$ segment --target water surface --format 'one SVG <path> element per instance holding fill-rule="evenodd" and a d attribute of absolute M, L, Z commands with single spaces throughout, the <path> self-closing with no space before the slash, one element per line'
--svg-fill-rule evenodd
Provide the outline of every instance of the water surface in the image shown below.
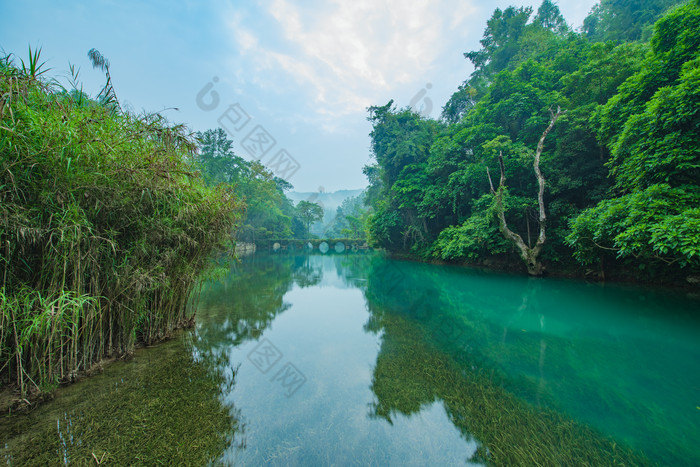
<path fill-rule="evenodd" d="M 237 263 L 226 278 L 206 285 L 202 293 L 196 328 L 159 347 L 139 350 L 131 361 L 109 366 L 103 374 L 58 391 L 56 399 L 27 416 L 2 419 L 0 451 L 10 464 L 94 462 L 94 458 L 119 463 L 164 463 L 260 465 L 410 465 L 557 464 L 699 465 L 700 457 L 696 448 L 700 435 L 700 325 L 698 300 L 682 293 L 645 288 L 515 276 L 387 259 L 375 253 L 349 252 L 341 254 L 256 254 Z"/>

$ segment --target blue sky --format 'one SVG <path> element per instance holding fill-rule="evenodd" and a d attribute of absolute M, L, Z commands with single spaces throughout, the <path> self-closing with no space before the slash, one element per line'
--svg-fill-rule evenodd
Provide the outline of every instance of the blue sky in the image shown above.
<path fill-rule="evenodd" d="M 361 168 L 370 162 L 366 106 L 383 105 L 393 98 L 400 107 L 416 101 L 416 107 L 436 118 L 448 98 L 473 70 L 462 53 L 478 49 L 486 21 L 496 7 L 534 5 L 535 11 L 539 3 L 462 0 L 396 0 L 304 1 L 282 0 L 197 2 L 193 1 L 107 1 L 73 2 L 0 0 L 0 48 L 25 59 L 28 45 L 42 47 L 42 55 L 54 76 L 66 76 L 69 62 L 79 66 L 86 91 L 96 95 L 104 81 L 100 72 L 92 69 L 86 51 L 95 47 L 110 60 L 113 84 L 121 102 L 134 111 L 161 111 L 172 122 L 187 124 L 193 130 L 216 128 L 222 115 L 238 154 L 247 158 L 262 156 L 262 162 L 286 160 L 274 169 L 299 191 L 354 189 L 367 185 Z M 558 6 L 569 23 L 577 28 L 596 1 L 559 0 Z M 269 139 L 260 139 L 261 130 Z"/>

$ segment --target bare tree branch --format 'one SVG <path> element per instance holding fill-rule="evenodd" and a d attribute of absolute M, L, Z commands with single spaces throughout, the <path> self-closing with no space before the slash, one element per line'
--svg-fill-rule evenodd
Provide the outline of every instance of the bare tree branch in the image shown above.
<path fill-rule="evenodd" d="M 539 235 L 535 246 L 531 247 L 525 243 L 520 235 L 510 230 L 505 217 L 505 209 L 503 205 L 503 192 L 505 188 L 505 169 L 502 151 L 499 151 L 499 163 L 501 175 L 498 191 L 494 190 L 489 170 L 487 170 L 491 191 L 495 196 L 500 228 L 503 235 L 517 248 L 531 275 L 542 275 L 542 266 L 538 260 L 539 254 L 546 239 L 546 214 L 544 200 L 544 191 L 546 182 L 540 170 L 539 165 L 545 139 L 554 126 L 559 117 L 565 112 L 558 106 L 555 114 L 550 107 L 551 121 L 544 131 L 538 143 L 533 164 L 539 187 L 538 195 L 539 215 Z"/>
<path fill-rule="evenodd" d="M 539 165 L 545 139 L 554 126 L 559 117 L 564 113 L 558 105 L 557 110 L 555 114 L 550 107 L 551 120 L 549 125 L 543 133 L 538 143 L 535 156 L 534 165 L 534 169 L 539 185 L 538 197 L 540 230 L 538 240 L 535 247 L 540 246 L 545 243 L 546 237 L 545 233 L 546 219 L 545 207 L 543 198 L 546 180 L 545 180 L 541 173 Z"/>
<path fill-rule="evenodd" d="M 491 178 L 490 173 L 488 166 L 486 168 L 488 180 L 489 180 L 490 188 L 491 193 L 495 195 L 496 193 L 495 189 L 494 191 L 494 186 Z"/>

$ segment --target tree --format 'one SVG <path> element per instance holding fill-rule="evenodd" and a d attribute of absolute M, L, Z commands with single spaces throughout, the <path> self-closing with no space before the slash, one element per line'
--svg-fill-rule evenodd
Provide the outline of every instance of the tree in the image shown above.
<path fill-rule="evenodd" d="M 233 150 L 233 143 L 227 136 L 225 131 L 221 128 L 197 133 L 198 150 L 193 158 L 193 163 L 200 171 L 205 182 L 212 187 L 221 184 L 232 186 L 245 202 L 245 215 L 241 225 L 237 232 L 237 240 L 253 243 L 274 238 L 282 239 L 294 236 L 292 220 L 296 210 L 284 192 L 292 188 L 291 184 L 275 176 L 258 161 L 248 161 L 236 155 Z"/>
<path fill-rule="evenodd" d="M 491 191 L 495 198 L 497 215 L 499 220 L 500 229 L 505 238 L 515 246 L 526 265 L 530 275 L 538 276 L 543 274 L 543 267 L 538 257 L 546 240 L 546 216 L 544 198 L 545 180 L 540 171 L 540 160 L 546 138 L 563 112 L 558 106 L 556 113 L 550 110 L 551 118 L 549 125 L 542 134 L 536 149 L 533 166 L 539 187 L 538 194 L 539 218 L 539 234 L 534 247 L 525 243 L 520 235 L 509 229 L 505 216 L 505 211 L 503 205 L 503 196 L 506 178 L 502 152 L 499 152 L 499 162 L 501 175 L 498 190 L 494 189 L 490 174 L 487 167 L 487 173 Z"/>
<path fill-rule="evenodd" d="M 378 174 L 371 168 L 366 169 L 366 173 L 371 173 L 375 183 L 368 188 L 368 197 L 372 200 L 377 190 L 377 186 L 381 186 L 379 200 L 373 204 L 374 213 L 369 225 L 373 239 L 381 246 L 400 246 L 404 249 L 409 249 L 418 244 L 424 244 L 429 235 L 427 222 L 420 212 L 420 205 L 423 189 L 428 186 L 425 165 L 429 157 L 430 148 L 443 125 L 439 122 L 425 118 L 410 109 L 395 109 L 391 100 L 387 105 L 370 107 L 368 119 L 374 126 L 370 134 L 372 154 L 377 162 Z"/>
<path fill-rule="evenodd" d="M 475 75 L 487 78 L 506 68 L 510 60 L 518 52 L 518 42 L 523 33 L 532 12 L 532 7 L 515 8 L 511 6 L 503 10 L 497 7 L 488 23 L 481 42 L 482 48 L 478 51 L 472 51 L 464 54 L 473 64 L 475 68 Z"/>
<path fill-rule="evenodd" d="M 574 218 L 571 223 L 571 234 L 566 238 L 581 263 L 588 264 L 611 253 L 621 259 L 630 258 L 644 267 L 655 265 L 700 266 L 700 135 L 700 41 L 696 32 L 700 26 L 700 5 L 691 2 L 670 12 L 656 24 L 651 51 L 640 70 L 620 87 L 620 92 L 604 106 L 600 119 L 611 148 L 610 172 L 615 181 L 614 189 L 617 196 L 603 201 Z"/>
<path fill-rule="evenodd" d="M 298 202 L 296 208 L 298 217 L 305 223 L 306 229 L 308 233 L 311 223 L 321 220 L 323 217 L 323 208 L 317 203 L 302 200 Z"/>
<path fill-rule="evenodd" d="M 466 84 L 461 84 L 457 92 L 453 93 L 449 100 L 442 109 L 442 118 L 449 123 L 456 123 L 460 121 L 475 104 L 476 102 L 475 98 L 478 90 Z"/>
<path fill-rule="evenodd" d="M 533 22 L 544 28 L 561 34 L 568 32 L 569 28 L 558 7 L 550 0 L 544 0 L 539 8 Z"/>
<path fill-rule="evenodd" d="M 196 159 L 205 181 L 210 185 L 216 185 L 220 183 L 236 184 L 241 182 L 241 179 L 250 177 L 252 175 L 250 169 L 250 164 L 240 157 L 235 155 L 233 149 L 233 142 L 228 138 L 226 132 L 221 128 L 214 130 L 208 130 L 204 132 L 199 132 L 196 134 L 199 150 Z"/>
<path fill-rule="evenodd" d="M 350 237 L 354 239 L 362 239 L 366 238 L 365 232 L 366 220 L 368 214 L 370 210 L 364 203 L 366 199 L 366 192 L 362 192 L 357 196 L 346 198 L 337 209 L 334 218 L 327 226 L 325 230 L 324 235 L 329 238 L 340 237 Z"/>
<path fill-rule="evenodd" d="M 574 218 L 571 223 L 571 234 L 566 238 L 573 248 L 576 259 L 583 265 L 593 264 L 607 253 L 612 253 L 616 258 L 632 260 L 635 268 L 644 269 L 657 265 L 667 267 L 673 265 L 681 267 L 700 267 L 700 192 L 697 187 L 672 188 L 666 184 L 656 184 L 644 189 L 615 198 L 605 200 Z"/>
<path fill-rule="evenodd" d="M 601 0 L 600 4 L 596 5 L 585 19 L 582 28 L 585 35 L 589 38 L 596 41 L 636 41 L 644 38 L 645 34 L 648 34 L 651 27 L 667 9 L 682 2 L 678 0 Z"/>
<path fill-rule="evenodd" d="M 352 233 L 352 238 L 357 238 L 362 226 L 362 222 L 360 218 L 350 215 L 344 217 L 350 226 L 348 230 Z"/>
<path fill-rule="evenodd" d="M 617 93 L 618 87 L 641 67 L 644 56 L 648 50 L 648 46 L 636 43 L 626 43 L 617 45 L 613 42 L 594 43 L 587 52 L 585 59 L 578 69 L 562 78 L 565 93 L 575 105 L 584 105 L 591 102 L 603 105 Z"/>
<path fill-rule="evenodd" d="M 475 263 L 515 250 L 533 275 L 542 273 L 542 263 L 575 266 L 575 259 L 617 253 L 620 258 L 644 258 L 663 266 L 689 264 L 696 253 L 697 196 L 700 179 L 700 113 L 697 62 L 700 45 L 700 5 L 697 0 L 671 10 L 654 24 L 654 33 L 649 42 L 599 42 L 569 28 L 552 0 L 544 0 L 534 16 L 531 8 L 496 9 L 487 24 L 480 50 L 467 53 L 476 70 L 447 101 L 440 121 L 427 120 L 407 109 L 395 109 L 392 103 L 370 108 L 372 164 L 363 169 L 369 180 L 366 202 L 374 208 L 368 223 L 369 241 L 391 250 Z M 638 0 L 604 0 L 604 29 L 620 31 L 628 19 L 618 13 L 637 8 Z M 630 26 L 646 39 L 645 30 L 671 0 L 650 0 Z M 498 186 L 483 173 L 498 164 L 502 181 Z M 569 109 L 564 119 L 546 112 L 550 106 Z M 533 154 L 536 177 L 532 177 Z M 346 222 L 338 228 L 351 228 Z"/>

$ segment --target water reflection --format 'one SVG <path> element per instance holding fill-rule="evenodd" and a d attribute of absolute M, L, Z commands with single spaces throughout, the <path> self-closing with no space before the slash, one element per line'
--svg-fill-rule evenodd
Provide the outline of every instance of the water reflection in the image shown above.
<path fill-rule="evenodd" d="M 274 260 L 280 257 L 268 256 L 264 260 L 262 255 L 253 255 L 233 265 L 227 276 L 205 285 L 201 293 L 196 329 L 200 342 L 204 342 L 206 347 L 211 347 L 212 343 L 223 342 L 235 346 L 252 339 L 257 339 L 278 315 L 289 308 L 289 304 L 283 301 L 284 296 L 294 283 L 295 277 L 307 282 L 304 272 L 296 272 L 304 269 L 303 264 L 299 265 L 287 258 L 283 260 Z"/>
<path fill-rule="evenodd" d="M 603 291 L 605 296 L 590 297 L 591 285 L 530 279 L 388 260 L 378 254 L 296 254 L 259 255 L 232 273 L 229 284 L 217 287 L 232 291 L 220 296 L 209 291 L 199 330 L 219 343 L 222 338 L 243 349 L 231 350 L 232 360 L 246 365 L 245 352 L 265 334 L 310 379 L 294 403 L 303 403 L 312 419 L 325 417 L 314 408 L 320 399 L 347 397 L 347 389 L 333 386 L 342 377 L 322 355 L 337 355 L 335 365 L 350 366 L 351 356 L 370 355 L 371 374 L 367 384 L 373 397 L 365 402 L 367 419 L 388 424 L 411 424 L 412 417 L 426 415 L 440 406 L 461 438 L 459 449 L 453 438 L 450 452 L 464 461 L 506 463 L 535 459 L 543 463 L 573 463 L 582 456 L 605 463 L 612 459 L 629 463 L 645 463 L 644 458 L 622 446 L 628 445 L 653 453 L 657 459 L 678 460 L 693 455 L 668 421 L 660 420 L 655 428 L 638 423 L 645 418 L 640 409 L 659 402 L 638 389 L 623 393 L 620 388 L 629 386 L 629 379 L 649 376 L 663 369 L 640 370 L 631 360 L 640 350 L 636 341 L 611 339 L 614 332 L 649 332 L 629 324 L 628 317 L 644 315 L 644 310 L 629 311 L 629 302 L 621 315 L 620 301 L 630 301 L 630 294 L 623 289 Z M 361 292 L 364 303 L 347 310 L 348 315 L 363 316 L 362 335 L 351 326 L 341 324 L 337 314 L 325 322 L 343 300 L 342 290 Z M 256 398 L 240 388 L 231 395 L 231 400 L 270 405 L 269 396 Z M 257 387 L 271 387 L 269 381 L 252 371 L 241 378 Z M 277 438 L 264 437 L 265 441 L 257 446 L 264 451 L 288 438 L 283 429 Z M 280 419 L 288 424 L 286 401 L 268 406 Z M 328 435 L 325 446 L 315 448 L 333 458 L 334 437 Z M 259 409 L 248 406 L 246 420 L 267 418 Z M 338 337 L 332 337 L 337 331 L 350 341 L 344 354 Z M 367 351 L 367 335 L 374 336 L 378 352 Z M 251 463 L 264 458 L 246 455 L 237 460 Z M 333 401 L 327 410 L 342 410 L 343 401 Z M 291 445 L 302 451 L 310 447 L 299 439 Z M 353 389 L 357 397 L 364 393 L 361 384 Z M 386 432 L 384 442 L 391 444 L 394 435 Z M 309 331 L 316 327 L 324 329 L 319 335 Z M 371 422 L 361 430 L 374 430 Z M 336 436 L 351 437 L 346 431 Z"/>
<path fill-rule="evenodd" d="M 316 285 L 321 281 L 323 275 L 322 266 L 313 264 L 310 257 L 306 255 L 294 256 L 294 282 L 301 287 L 310 287 Z"/>
<path fill-rule="evenodd" d="M 156 459 L 189 464 L 284 465 L 369 464 L 418 465 L 511 464 L 576 465 L 584 459 L 590 464 L 648 464 L 642 451 L 654 461 L 670 465 L 700 463 L 692 441 L 700 435 L 696 412 L 700 353 L 696 339 L 700 326 L 689 301 L 641 290 L 492 274 L 387 259 L 375 253 L 351 252 L 336 254 L 333 250 L 325 253 L 284 252 L 252 255 L 235 264 L 228 275 L 203 287 L 195 330 L 154 349 L 139 351 L 132 361 L 107 368 L 105 374 L 62 390 L 57 400 L 27 417 L 0 424 L 0 441 L 9 440 L 1 455 L 18 465 L 71 462 L 156 463 Z M 304 380 L 293 389 L 277 375 L 292 367 Z M 271 358 L 256 362 L 251 355 L 268 343 L 274 351 Z"/>
<path fill-rule="evenodd" d="M 453 299 L 442 284 L 426 282 L 426 274 L 414 274 L 412 265 L 406 263 L 404 272 L 405 280 L 396 294 L 384 294 L 386 276 L 370 274 L 368 291 L 370 316 L 366 328 L 381 335 L 382 342 L 374 370 L 371 388 L 376 397 L 370 408 L 370 416 L 383 418 L 390 422 L 398 414 L 408 415 L 415 414 L 436 401 L 441 401 L 450 419 L 467 440 L 477 440 L 479 447 L 470 461 L 511 465 L 526 462 L 546 464 L 576 464 L 583 454 L 595 464 L 602 463 L 639 461 L 640 459 L 608 442 L 591 430 L 553 411 L 537 411 L 508 392 L 501 386 L 502 375 L 497 375 L 483 354 L 479 342 L 484 340 L 483 324 L 470 320 L 468 316 L 455 314 Z M 522 300 L 526 302 L 536 295 L 537 284 L 527 288 Z M 375 265 L 380 272 L 384 266 L 379 258 Z M 543 362 L 545 345 L 540 356 Z M 554 452 L 551 446 L 560 446 Z"/>
<path fill-rule="evenodd" d="M 574 462 L 582 454 L 606 464 L 617 455 L 621 462 L 647 462 L 619 446 L 628 445 L 664 463 L 680 465 L 698 457 L 687 435 L 700 436 L 700 425 L 692 410 L 698 385 L 698 316 L 692 313 L 697 304 L 665 292 L 593 285 L 564 281 L 533 279 L 402 262 L 391 265 L 403 279 L 398 286 L 386 273 L 387 267 L 379 257 L 372 265 L 366 293 L 371 314 L 365 328 L 383 336 L 372 385 L 377 397 L 372 414 L 390 419 L 393 413 L 415 413 L 433 400 L 443 400 L 450 415 L 465 436 L 474 436 L 485 445 L 494 462 L 498 450 L 507 464 L 518 461 L 513 452 L 541 453 L 543 464 Z M 560 445 L 555 453 L 546 446 Z M 477 400 L 479 409 L 472 411 Z"/>
<path fill-rule="evenodd" d="M 359 252 L 345 255 L 335 254 L 297 255 L 289 253 L 257 257 L 258 266 L 243 264 L 223 282 L 213 287 L 230 293 L 210 295 L 200 311 L 201 323 L 197 325 L 202 335 L 210 338 L 207 345 L 214 348 L 225 348 L 230 360 L 228 364 L 238 367 L 237 383 L 232 392 L 224 397 L 236 402 L 246 426 L 246 449 L 238 451 L 226 450 L 219 460 L 225 464 L 248 465 L 271 464 L 276 465 L 363 464 L 425 465 L 428 461 L 444 465 L 466 464 L 476 449 L 476 442 L 460 434 L 451 422 L 440 401 L 425 406 L 420 414 L 393 417 L 391 423 L 369 416 L 368 407 L 372 400 L 372 368 L 376 365 L 377 351 L 381 339 L 363 329 L 368 316 L 363 290 L 367 288 L 369 266 L 376 256 Z M 291 394 L 279 384 L 275 375 L 288 364 L 303 373 L 305 382 Z M 250 303 L 258 303 L 264 296 L 275 315 L 274 319 L 251 319 L 247 316 L 261 316 Z M 236 332 L 242 319 L 255 324 L 259 334 L 241 334 Z M 256 271 L 276 271 L 279 281 L 265 282 L 268 278 L 256 275 Z M 269 360 L 259 353 L 260 345 L 272 348 Z"/>

